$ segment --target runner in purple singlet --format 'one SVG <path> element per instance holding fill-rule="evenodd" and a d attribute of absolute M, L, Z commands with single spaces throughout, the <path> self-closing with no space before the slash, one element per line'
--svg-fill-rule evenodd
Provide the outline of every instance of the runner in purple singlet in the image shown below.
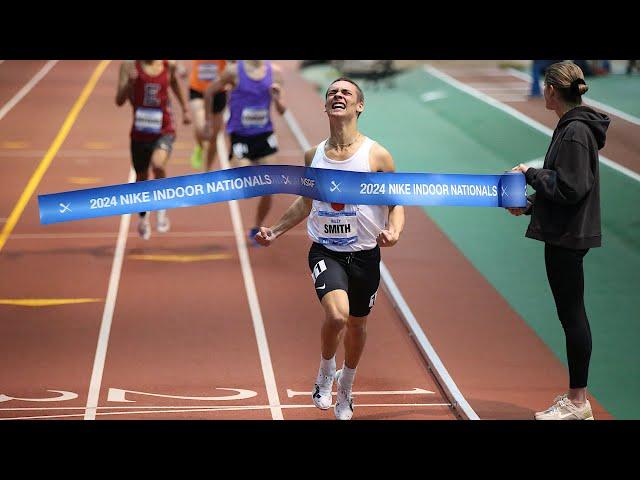
<path fill-rule="evenodd" d="M 233 168 L 254 165 L 264 165 L 276 163 L 277 141 L 271 117 L 271 108 L 272 102 L 280 114 L 284 114 L 286 107 L 283 102 L 282 75 L 279 67 L 266 60 L 241 60 L 226 68 L 218 80 L 211 82 L 205 93 L 205 103 L 207 115 L 207 125 L 211 125 L 211 102 L 214 93 L 223 89 L 228 85 L 232 87 L 228 103 L 230 115 L 226 128 L 231 140 L 230 163 Z M 266 217 L 272 205 L 272 199 L 270 195 L 260 197 L 253 227 L 249 232 L 248 237 L 251 243 L 256 245 L 255 236 Z"/>

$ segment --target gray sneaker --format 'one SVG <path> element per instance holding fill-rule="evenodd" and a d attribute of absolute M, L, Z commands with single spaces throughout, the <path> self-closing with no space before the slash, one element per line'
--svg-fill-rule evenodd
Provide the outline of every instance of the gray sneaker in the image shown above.
<path fill-rule="evenodd" d="M 339 380 L 342 370 L 337 370 L 336 375 L 337 391 L 336 402 L 334 408 L 334 413 L 337 420 L 351 420 L 353 413 L 353 402 L 351 389 L 346 389 L 342 387 Z"/>
<path fill-rule="evenodd" d="M 543 411 L 535 413 L 535 420 L 594 420 L 590 403 L 588 399 L 582 407 L 578 407 L 569 399 L 567 394 L 565 394 L 555 398 L 552 406 Z"/>
<path fill-rule="evenodd" d="M 322 410 L 326 410 L 330 408 L 332 403 L 332 390 L 334 378 L 334 375 L 324 375 L 320 368 L 313 390 L 312 399 L 316 407 Z"/>
<path fill-rule="evenodd" d="M 145 240 L 149 240 L 151 233 L 151 227 L 149 219 L 149 212 L 145 217 L 139 218 L 139 222 L 137 228 L 140 237 Z"/>
<path fill-rule="evenodd" d="M 170 222 L 166 210 L 157 210 L 157 219 L 156 228 L 158 232 L 163 233 L 167 233 L 170 229 Z"/>

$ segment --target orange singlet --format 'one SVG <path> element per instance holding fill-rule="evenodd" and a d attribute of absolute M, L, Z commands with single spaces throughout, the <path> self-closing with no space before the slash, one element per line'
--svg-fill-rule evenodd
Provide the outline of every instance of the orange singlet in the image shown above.
<path fill-rule="evenodd" d="M 226 66 L 226 60 L 193 60 L 190 76 L 190 88 L 201 93 L 203 93 L 211 82 L 219 77 Z"/>

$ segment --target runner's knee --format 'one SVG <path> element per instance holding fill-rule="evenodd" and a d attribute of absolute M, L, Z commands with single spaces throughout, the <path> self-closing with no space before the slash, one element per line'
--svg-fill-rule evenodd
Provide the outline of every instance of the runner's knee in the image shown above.
<path fill-rule="evenodd" d="M 333 310 L 326 313 L 325 324 L 333 330 L 339 331 L 343 329 L 347 325 L 348 321 L 348 315 L 338 310 Z"/>
<path fill-rule="evenodd" d="M 364 316 L 365 317 L 356 317 L 349 315 L 347 323 L 347 329 L 358 332 L 365 333 L 367 324 L 366 323 L 368 317 Z"/>

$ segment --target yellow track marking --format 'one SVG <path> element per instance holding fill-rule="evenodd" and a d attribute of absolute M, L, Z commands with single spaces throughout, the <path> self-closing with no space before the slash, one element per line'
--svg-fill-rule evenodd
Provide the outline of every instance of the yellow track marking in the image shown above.
<path fill-rule="evenodd" d="M 219 260 L 232 258 L 230 254 L 216 254 L 194 255 L 164 255 L 142 254 L 139 255 L 135 254 L 131 254 L 127 257 L 136 260 L 162 261 L 167 262 L 190 262 L 210 260 Z"/>
<path fill-rule="evenodd" d="M 0 305 L 12 305 L 32 307 L 52 306 L 69 304 L 92 303 L 105 301 L 101 298 L 81 298 L 75 299 L 70 298 L 66 299 L 0 299 Z"/>
<path fill-rule="evenodd" d="M 61 128 L 50 147 L 33 174 L 15 206 L 2 230 L 0 234 L 0 251 L 1 251 L 30 199 L 67 136 L 70 130 L 88 99 L 100 77 L 109 64 L 111 60 L 103 60 L 97 66 L 65 120 Z"/>

